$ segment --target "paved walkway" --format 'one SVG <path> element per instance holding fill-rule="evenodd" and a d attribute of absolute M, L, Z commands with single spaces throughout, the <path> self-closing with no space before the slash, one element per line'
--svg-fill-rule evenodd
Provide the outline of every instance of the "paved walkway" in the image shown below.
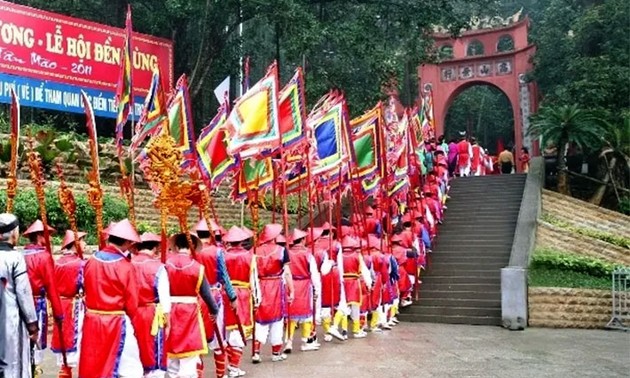
<path fill-rule="evenodd" d="M 346 341 L 344 346 L 339 342 L 327 343 L 317 352 L 294 352 L 287 361 L 276 363 L 269 362 L 269 346 L 264 349 L 262 364 L 252 365 L 247 358 L 241 367 L 248 372 L 247 377 L 301 378 L 318 377 L 484 377 L 581 377 L 628 377 L 630 370 L 630 333 L 598 330 L 560 330 L 533 328 L 520 332 L 512 332 L 496 327 L 405 323 L 384 334 L 370 334 L 367 339 Z M 56 371 L 52 355 L 48 354 L 46 361 L 44 378 L 54 378 Z M 212 359 L 207 359 L 208 365 L 213 366 Z M 213 373 L 207 372 L 206 377 L 214 377 Z M 250 351 L 248 346 L 246 356 Z"/>

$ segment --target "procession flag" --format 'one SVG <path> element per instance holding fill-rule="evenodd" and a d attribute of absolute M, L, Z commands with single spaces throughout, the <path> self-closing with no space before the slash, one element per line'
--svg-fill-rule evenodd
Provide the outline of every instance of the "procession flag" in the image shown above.
<path fill-rule="evenodd" d="M 131 61 L 132 57 L 132 29 L 131 6 L 128 5 L 126 17 L 125 34 L 125 39 L 120 62 L 120 69 L 115 100 L 117 108 L 116 131 L 116 149 L 119 159 L 122 159 L 123 149 L 122 144 L 124 127 L 127 122 L 130 111 L 132 112 L 133 106 L 132 71 L 132 65 Z"/>
<path fill-rule="evenodd" d="M 371 177 L 378 173 L 380 165 L 379 153 L 380 149 L 379 145 L 378 130 L 382 122 L 381 104 L 379 103 L 372 109 L 360 117 L 353 119 L 350 123 L 352 130 L 352 139 L 355 157 L 355 162 L 357 170 L 358 178 L 364 178 Z"/>
<path fill-rule="evenodd" d="M 249 191 L 254 190 L 261 190 L 266 188 L 272 184 L 274 180 L 274 172 L 272 159 L 270 156 L 259 160 L 252 158 L 245 159 L 241 164 L 241 168 L 238 173 L 233 190 L 232 195 L 235 200 L 242 200 L 246 198 Z"/>
<path fill-rule="evenodd" d="M 251 157 L 259 154 L 264 150 L 272 151 L 279 147 L 278 93 L 278 83 L 277 64 L 273 63 L 269 68 L 266 75 L 242 96 L 236 102 L 229 116 L 227 126 L 231 136 L 228 151 L 232 154 L 238 154 L 243 157 Z"/>
<path fill-rule="evenodd" d="M 220 105 L 224 105 L 227 101 L 229 104 L 230 94 L 230 76 L 227 76 L 214 90 L 214 94 L 217 99 L 217 100 Z"/>
<path fill-rule="evenodd" d="M 11 146 L 9 170 L 7 180 L 7 208 L 6 212 L 10 213 L 13 211 L 14 199 L 17 193 L 17 172 L 19 157 L 20 133 L 20 107 L 19 100 L 15 91 L 14 88 L 11 88 L 11 98 L 10 117 L 11 127 L 10 144 Z"/>
<path fill-rule="evenodd" d="M 174 96 L 171 99 L 168 106 L 168 113 L 169 129 L 170 135 L 174 138 L 176 147 L 182 151 L 183 156 L 183 160 L 181 164 L 182 168 L 187 168 L 192 164 L 196 164 L 197 160 L 196 154 L 194 146 L 195 139 L 188 84 L 186 75 L 185 74 L 180 77 L 177 83 Z"/>
<path fill-rule="evenodd" d="M 236 165 L 237 161 L 234 156 L 228 153 L 227 148 L 228 135 L 225 126 L 228 114 L 226 105 L 220 107 L 217 114 L 201 132 L 196 144 L 196 147 L 199 159 L 199 163 L 202 173 L 213 187 L 218 186 L 227 173 L 231 171 Z"/>
<path fill-rule="evenodd" d="M 305 129 L 306 111 L 304 81 L 302 68 L 298 67 L 294 75 L 281 91 L 279 97 L 279 125 L 282 136 L 283 147 L 287 148 L 292 146 L 304 139 L 305 133 Z"/>
<path fill-rule="evenodd" d="M 153 136 L 159 132 L 168 118 L 165 94 L 162 86 L 159 69 L 156 69 L 153 74 L 151 85 L 143 107 L 142 113 L 136 127 L 134 136 L 130 147 L 131 151 L 135 151 L 148 136 Z"/>
<path fill-rule="evenodd" d="M 317 161 L 312 173 L 316 175 L 324 174 L 337 173 L 339 166 L 348 160 L 349 156 L 348 145 L 344 138 L 345 131 L 344 127 L 345 113 L 344 115 L 345 108 L 344 104 L 345 100 L 342 95 L 336 94 L 328 95 L 324 101 L 320 100 L 321 108 L 314 109 L 308 119 L 309 127 L 313 130 L 313 134 Z"/>

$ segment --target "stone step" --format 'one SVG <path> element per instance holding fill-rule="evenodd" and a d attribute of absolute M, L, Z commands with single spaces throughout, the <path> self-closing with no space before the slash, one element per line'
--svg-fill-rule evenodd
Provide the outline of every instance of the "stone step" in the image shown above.
<path fill-rule="evenodd" d="M 432 259 L 431 262 L 432 267 L 429 271 L 433 274 L 443 270 L 449 272 L 467 272 L 482 271 L 498 269 L 505 267 L 505 262 L 498 259 L 483 261 L 462 262 L 458 261 L 445 261 Z"/>
<path fill-rule="evenodd" d="M 421 301 L 428 299 L 435 299 L 454 298 L 469 299 L 492 300 L 501 300 L 501 291 L 483 291 L 463 290 L 459 291 L 447 290 L 426 289 L 424 283 L 420 287 L 419 296 Z"/>
<path fill-rule="evenodd" d="M 495 268 L 495 269 L 483 267 L 478 267 L 467 269 L 446 269 L 439 265 L 429 265 L 427 272 L 425 276 L 434 279 L 437 277 L 464 277 L 468 279 L 491 278 L 500 277 L 501 268 L 505 267 L 505 265 Z"/>
<path fill-rule="evenodd" d="M 424 291 L 457 292 L 467 292 L 471 291 L 476 292 L 495 292 L 500 291 L 500 279 L 495 282 L 487 283 L 465 283 L 457 281 L 458 282 L 436 282 L 427 278 L 421 278 L 423 282 L 420 289 L 420 294 Z"/>
<path fill-rule="evenodd" d="M 458 308 L 462 307 L 467 308 L 501 308 L 501 297 L 490 299 L 466 298 L 462 298 L 451 295 L 439 298 L 429 298 L 421 296 L 419 301 L 413 304 L 416 305 L 426 307 L 453 307 Z"/>
<path fill-rule="evenodd" d="M 456 324 L 483 325 L 486 326 L 501 326 L 501 317 L 483 316 L 456 316 L 433 315 L 415 314 L 401 313 L 398 317 L 400 321 L 413 322 L 433 323 Z"/>
<path fill-rule="evenodd" d="M 421 304 L 414 304 L 405 308 L 404 311 L 407 314 L 432 315 L 451 316 L 471 316 L 494 317 L 501 317 L 501 308 L 500 303 L 496 306 L 492 307 L 462 307 L 440 306 L 425 306 Z"/>
<path fill-rule="evenodd" d="M 429 273 L 426 274 L 422 280 L 424 285 L 442 284 L 453 285 L 453 284 L 460 285 L 467 285 L 478 284 L 495 285 L 495 287 L 500 285 L 500 273 L 488 276 L 473 277 L 469 276 L 455 275 L 432 275 Z"/>

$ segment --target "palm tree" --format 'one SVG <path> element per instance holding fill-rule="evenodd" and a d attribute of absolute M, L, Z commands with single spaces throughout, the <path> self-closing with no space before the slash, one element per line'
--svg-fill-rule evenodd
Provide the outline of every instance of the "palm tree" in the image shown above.
<path fill-rule="evenodd" d="M 595 149 L 599 147 L 606 132 L 607 122 L 595 112 L 579 108 L 577 104 L 554 107 L 543 107 L 537 114 L 532 117 L 532 123 L 529 130 L 529 134 L 542 137 L 543 144 L 551 142 L 557 146 L 558 191 L 563 194 L 570 194 L 567 169 L 566 156 L 569 144 L 573 144 L 584 150 L 586 148 Z"/>
<path fill-rule="evenodd" d="M 618 202 L 620 201 L 620 196 L 618 187 L 622 190 L 626 189 L 628 180 L 630 177 L 630 116 L 626 115 L 620 124 L 614 125 L 609 125 L 603 146 L 599 156 L 603 161 L 605 168 L 603 182 L 591 198 L 590 202 L 599 205 L 603 198 L 608 187 L 608 183 L 612 182 Z"/>

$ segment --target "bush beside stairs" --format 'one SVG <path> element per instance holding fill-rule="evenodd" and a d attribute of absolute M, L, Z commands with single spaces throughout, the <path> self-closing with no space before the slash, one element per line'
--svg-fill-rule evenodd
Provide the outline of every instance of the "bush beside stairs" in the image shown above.
<path fill-rule="evenodd" d="M 501 325 L 501 298 L 500 269 L 508 265 L 518 216 L 521 204 L 526 175 L 516 174 L 458 178 L 452 181 L 450 194 L 451 198 L 448 202 L 444 223 L 440 228 L 437 242 L 430 257 L 426 272 L 422 275 L 418 301 L 401 311 L 400 319 L 404 321 L 483 325 Z"/>

